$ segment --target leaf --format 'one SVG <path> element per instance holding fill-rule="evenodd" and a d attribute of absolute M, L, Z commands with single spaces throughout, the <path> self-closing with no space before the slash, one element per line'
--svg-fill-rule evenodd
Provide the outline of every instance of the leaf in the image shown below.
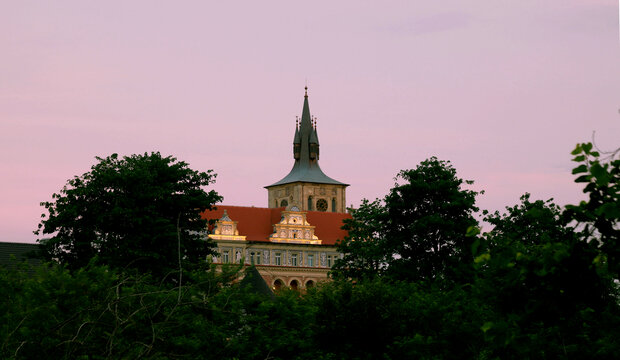
<path fill-rule="evenodd" d="M 477 235 L 480 234 L 480 228 L 476 226 L 469 226 L 467 229 L 466 233 L 466 237 L 472 237 Z"/>
<path fill-rule="evenodd" d="M 488 321 L 483 324 L 480 329 L 485 333 L 490 330 L 493 326 L 494 325 L 493 322 Z"/>
<path fill-rule="evenodd" d="M 471 250 L 473 255 L 475 255 L 476 254 L 480 244 L 480 239 L 476 238 L 476 239 L 472 245 L 471 246 Z"/>
<path fill-rule="evenodd" d="M 575 180 L 576 183 L 579 183 L 590 182 L 591 176 L 592 175 L 584 175 L 577 177 Z"/>
<path fill-rule="evenodd" d="M 588 171 L 588 169 L 586 165 L 584 164 L 582 164 L 572 170 L 572 174 L 585 173 L 589 172 Z"/>
<path fill-rule="evenodd" d="M 581 144 L 577 144 L 575 148 L 571 153 L 573 155 L 577 155 L 581 153 L 582 151 L 582 149 Z"/>
<path fill-rule="evenodd" d="M 490 260 L 491 259 L 491 255 L 489 253 L 485 253 L 476 257 L 474 261 L 477 264 L 482 262 L 486 262 Z"/>
<path fill-rule="evenodd" d="M 608 184 L 609 182 L 610 177 L 606 169 L 597 162 L 596 162 L 591 165 L 590 171 L 594 176 L 596 179 L 596 183 L 599 185 L 604 186 Z"/>
<path fill-rule="evenodd" d="M 579 155 L 581 156 L 577 156 L 571 160 L 577 162 L 581 162 L 585 161 L 586 158 L 585 155 Z"/>
<path fill-rule="evenodd" d="M 603 216 L 607 219 L 619 219 L 620 217 L 620 208 L 619 208 L 617 203 L 605 203 L 597 209 L 596 208 L 595 214 L 598 216 Z"/>

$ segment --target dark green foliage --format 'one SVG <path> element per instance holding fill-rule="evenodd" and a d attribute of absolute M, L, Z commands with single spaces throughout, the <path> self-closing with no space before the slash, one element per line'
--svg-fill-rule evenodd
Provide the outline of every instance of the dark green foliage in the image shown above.
<path fill-rule="evenodd" d="M 461 188 L 465 184 L 472 184 L 472 181 L 464 181 L 456 176 L 456 171 L 448 161 L 441 161 L 434 157 L 424 161 L 414 169 L 401 171 L 395 179 L 398 181 L 381 203 L 378 199 L 371 203 L 365 200 L 360 208 L 352 211 L 353 219 L 345 223 L 345 228 L 350 231 L 349 237 L 340 244 L 339 250 L 345 254 L 344 258 L 336 263 L 335 275 L 340 271 L 343 276 L 359 278 L 369 277 L 373 274 L 384 274 L 393 279 L 415 281 L 439 278 L 452 280 L 465 281 L 471 276 L 471 238 L 466 236 L 467 229 L 478 224 L 472 214 L 478 210 L 475 206 L 476 192 Z"/>
<path fill-rule="evenodd" d="M 614 275 L 616 279 L 620 279 L 620 166 L 619 149 L 607 155 L 607 162 L 598 151 L 593 151 L 592 143 L 583 143 L 576 146 L 572 153 L 574 161 L 580 164 L 573 170 L 573 174 L 579 175 L 574 182 L 585 184 L 583 192 L 588 195 L 588 201 L 583 201 L 578 205 L 567 206 L 565 215 L 567 219 L 576 221 L 582 226 L 581 235 L 584 240 L 595 243 L 600 246 L 610 270 Z"/>
<path fill-rule="evenodd" d="M 386 269 L 391 257 L 384 231 L 385 223 L 387 219 L 385 208 L 378 199 L 373 202 L 363 199 L 359 208 L 350 210 L 353 219 L 345 219 L 343 228 L 349 232 L 347 238 L 339 244 L 339 251 L 344 254 L 344 258 L 338 260 L 332 268 L 332 275 L 336 277 L 360 279 L 371 279 L 382 274 Z"/>
<path fill-rule="evenodd" d="M 189 168 L 186 163 L 169 156 L 164 158 L 158 153 L 145 154 L 120 158 L 115 154 L 105 158 L 96 157 L 99 162 L 88 172 L 70 180 L 60 192 L 52 195 L 52 201 L 41 203 L 48 211 L 39 225 L 38 235 L 52 235 L 40 242 L 48 258 L 57 260 L 72 269 L 77 269 L 86 265 L 95 257 L 99 263 L 119 268 L 134 268 L 142 272 L 155 272 L 159 278 L 178 268 L 178 228 L 180 232 L 181 258 L 190 263 L 194 263 L 206 257 L 210 252 L 209 246 L 199 232 L 204 231 L 206 224 L 199 213 L 222 199 L 215 191 L 206 192 L 201 188 L 213 183 L 215 175 L 211 172 L 198 172 Z"/>
<path fill-rule="evenodd" d="M 608 337 L 609 329 L 602 332 L 596 323 L 610 316 L 618 321 L 618 305 L 613 297 L 614 285 L 597 264 L 599 252 L 595 245 L 583 241 L 573 229 L 564 224 L 559 207 L 548 201 L 531 202 L 527 193 L 521 199 L 521 204 L 507 208 L 508 213 L 501 215 L 497 212 L 485 219 L 496 227 L 481 239 L 475 262 L 478 268 L 476 281 L 473 288 L 474 295 L 484 300 L 494 313 L 493 319 L 484 325 L 483 330 L 492 355 L 502 358 L 525 358 L 530 356 L 545 358 L 555 358 L 567 356 L 573 358 L 591 358 L 597 354 L 592 348 L 595 340 Z"/>
<path fill-rule="evenodd" d="M 281 291 L 276 298 L 266 297 L 232 282 L 239 274 L 240 266 L 232 266 L 216 269 L 203 268 L 187 272 L 188 284 L 180 288 L 164 283 L 156 284 L 148 277 L 128 276 L 108 267 L 92 265 L 71 272 L 56 264 L 40 269 L 35 276 L 26 276 L 24 272 L 0 270 L 0 291 L 2 295 L 0 313 L 0 359 L 30 359 L 34 358 L 59 359 L 90 358 L 96 359 L 141 358 L 163 359 L 176 358 L 207 359 L 237 358 L 248 359 L 292 359 L 310 354 L 313 345 L 311 328 L 314 321 L 315 308 L 293 291 Z"/>
<path fill-rule="evenodd" d="M 433 157 L 424 161 L 414 169 L 401 171 L 396 179 L 403 179 L 403 184 L 397 183 L 385 199 L 388 221 L 385 231 L 389 246 L 396 258 L 390 264 L 393 277 L 410 280 L 422 280 L 443 277 L 450 279 L 463 279 L 469 271 L 468 266 L 471 262 L 471 239 L 466 236 L 467 229 L 478 224 L 472 215 L 479 209 L 475 207 L 476 192 L 461 188 L 465 184 L 473 184 L 473 181 L 464 181 L 456 176 L 456 171 L 448 161 L 442 161 Z"/>
<path fill-rule="evenodd" d="M 404 282 L 389 283 L 380 279 L 369 281 L 362 281 L 355 284 L 340 280 L 327 284 L 311 296 L 317 305 L 316 334 L 317 347 L 325 354 L 331 354 L 336 359 L 453 359 L 474 358 L 482 351 L 483 343 L 482 333 L 479 329 L 486 320 L 484 305 L 478 303 L 458 286 L 448 291 L 435 287 L 420 286 L 414 283 Z"/>
<path fill-rule="evenodd" d="M 187 344 L 176 344 L 175 337 L 183 334 L 184 342 L 191 342 L 193 333 L 189 332 L 193 315 L 188 314 L 189 304 L 178 302 L 176 289 L 156 285 L 147 277 L 126 277 L 109 268 L 91 265 L 83 269 L 71 272 L 58 265 L 40 269 L 36 277 L 15 279 L 15 273 L 1 273 L 0 279 L 9 280 L 1 284 L 3 293 L 12 295 L 13 299 L 2 308 L 3 325 L 2 332 L 4 342 L 0 353 L 2 358 L 40 358 L 43 353 L 48 359 L 65 359 L 89 356 L 93 358 L 113 358 L 164 357 L 168 354 L 182 354 L 194 350 Z M 192 299 L 200 309 L 200 299 L 187 293 L 200 294 L 203 287 L 183 288 L 187 300 Z M 211 283 L 211 291 L 219 288 Z"/>

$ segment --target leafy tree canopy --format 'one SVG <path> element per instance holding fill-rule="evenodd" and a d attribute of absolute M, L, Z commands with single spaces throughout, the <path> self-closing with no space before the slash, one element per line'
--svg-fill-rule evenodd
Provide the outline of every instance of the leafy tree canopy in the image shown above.
<path fill-rule="evenodd" d="M 406 280 L 427 280 L 439 277 L 454 279 L 465 276 L 469 273 L 468 265 L 472 264 L 471 253 L 471 238 L 466 236 L 467 229 L 478 224 L 472 214 L 479 209 L 475 205 L 475 197 L 479 193 L 462 188 L 464 184 L 472 185 L 474 181 L 466 181 L 457 177 L 456 172 L 449 161 L 443 161 L 433 157 L 424 161 L 414 169 L 400 171 L 395 179 L 396 183 L 382 201 L 369 202 L 365 201 L 359 209 L 353 211 L 353 219 L 344 224 L 350 232 L 348 238 L 340 244 L 340 251 L 346 255 L 336 265 L 336 274 L 340 269 L 348 277 L 361 277 L 379 270 L 395 279 Z"/>
<path fill-rule="evenodd" d="M 590 351 L 586 349 L 592 340 L 602 338 L 603 334 L 598 327 L 592 326 L 604 316 L 615 317 L 618 309 L 610 295 L 613 291 L 613 285 L 597 265 L 598 249 L 591 243 L 583 241 L 571 226 L 567 226 L 562 218 L 561 209 L 550 201 L 530 201 L 530 194 L 525 194 L 518 205 L 506 208 L 508 212 L 501 215 L 497 212 L 486 217 L 486 221 L 494 225 L 494 229 L 477 240 L 472 248 L 476 254 L 475 262 L 477 270 L 473 293 L 492 308 L 495 314 L 482 328 L 494 358 L 524 358 L 533 353 L 546 353 L 550 358 L 569 354 L 577 358 L 586 358 Z"/>
<path fill-rule="evenodd" d="M 382 202 L 378 199 L 372 202 L 364 198 L 358 209 L 350 209 L 352 219 L 345 219 L 343 228 L 349 232 L 347 238 L 339 244 L 339 250 L 344 254 L 344 258 L 336 261 L 332 269 L 332 276 L 337 277 L 359 279 L 371 279 L 384 273 L 391 258 L 390 250 L 387 246 L 385 235 L 386 210 Z"/>
<path fill-rule="evenodd" d="M 40 203 L 49 213 L 44 214 L 35 234 L 52 236 L 39 240 L 47 256 L 74 269 L 85 266 L 95 256 L 99 263 L 121 268 L 133 268 L 143 271 L 150 271 L 157 275 L 163 275 L 179 267 L 179 258 L 193 263 L 211 252 L 202 234 L 207 223 L 200 218 L 200 212 L 221 201 L 221 197 L 213 190 L 207 192 L 202 188 L 214 182 L 215 175 L 212 171 L 200 172 L 190 169 L 186 163 L 171 156 L 164 157 L 158 152 L 148 154 L 120 157 L 116 154 L 103 158 L 97 157 L 98 162 L 88 172 L 70 179 L 60 192 L 52 195 L 52 201 Z"/>
<path fill-rule="evenodd" d="M 580 164 L 573 169 L 572 173 L 578 175 L 574 182 L 584 184 L 583 192 L 588 195 L 588 200 L 576 205 L 568 205 L 564 215 L 569 220 L 573 220 L 581 225 L 581 234 L 585 241 L 597 243 L 607 260 L 610 271 L 618 280 L 620 277 L 620 149 L 604 154 L 594 149 L 592 143 L 583 143 L 577 145 L 571 154 L 575 156 L 572 160 Z"/>

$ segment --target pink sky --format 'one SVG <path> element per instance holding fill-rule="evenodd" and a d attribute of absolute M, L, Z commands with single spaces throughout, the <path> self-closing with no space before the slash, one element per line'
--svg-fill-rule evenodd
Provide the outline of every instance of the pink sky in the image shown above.
<path fill-rule="evenodd" d="M 531 191 L 533 198 L 554 198 L 562 205 L 582 199 L 580 187 L 572 183 L 570 152 L 577 142 L 589 141 L 594 130 L 599 147 L 610 149 L 620 146 L 620 49 L 617 2 L 611 0 L 417 1 L 212 2 L 196 1 L 145 1 L 63 2 L 11 1 L 0 4 L 0 241 L 33 242 L 33 232 L 43 211 L 39 204 L 61 189 L 70 177 L 87 172 L 97 156 L 158 151 L 188 162 L 196 170 L 213 169 L 219 174 L 214 188 L 224 196 L 224 204 L 267 206 L 266 186 L 284 177 L 293 165 L 291 146 L 296 115 L 301 115 L 304 84 L 308 81 L 310 110 L 318 119 L 322 169 L 328 176 L 350 184 L 347 203 L 357 206 L 361 199 L 385 196 L 398 170 L 412 168 L 430 155 L 452 161 L 460 176 L 477 181 L 473 188 L 486 190 L 477 205 L 492 211 L 516 204 L 520 195 Z"/>

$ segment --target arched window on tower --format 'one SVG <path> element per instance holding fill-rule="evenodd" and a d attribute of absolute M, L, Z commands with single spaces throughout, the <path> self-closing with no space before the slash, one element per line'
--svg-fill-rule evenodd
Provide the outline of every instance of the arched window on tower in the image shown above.
<path fill-rule="evenodd" d="M 308 211 L 312 211 L 313 209 L 313 201 L 312 196 L 309 196 L 308 199 Z"/>
<path fill-rule="evenodd" d="M 336 199 L 334 198 L 332 198 L 332 205 L 331 203 L 332 207 L 331 205 L 332 212 L 336 212 Z"/>
<path fill-rule="evenodd" d="M 280 204 L 281 207 L 285 207 L 288 206 L 288 201 L 285 199 L 283 199 Z"/>

